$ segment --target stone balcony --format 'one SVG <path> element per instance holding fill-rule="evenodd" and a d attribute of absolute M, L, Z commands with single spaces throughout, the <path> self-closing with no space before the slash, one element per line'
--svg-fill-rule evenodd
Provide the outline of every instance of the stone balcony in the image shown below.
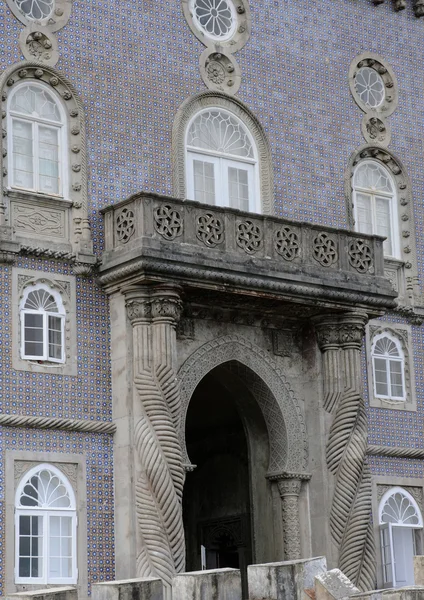
<path fill-rule="evenodd" d="M 106 243 L 100 274 L 100 281 L 107 289 L 140 283 L 172 281 L 182 286 L 187 294 L 211 302 L 236 294 L 240 303 L 243 299 L 248 305 L 259 300 L 264 308 L 267 301 L 275 309 L 276 300 L 279 308 L 296 304 L 322 310 L 342 310 L 362 307 L 372 316 L 381 314 L 395 305 L 396 293 L 384 275 L 383 238 L 269 216 L 259 215 L 151 194 L 141 193 L 102 210 L 105 226 Z"/>

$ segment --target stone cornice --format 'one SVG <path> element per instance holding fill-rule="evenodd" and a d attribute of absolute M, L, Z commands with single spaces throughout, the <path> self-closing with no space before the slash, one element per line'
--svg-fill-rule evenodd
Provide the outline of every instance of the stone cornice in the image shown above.
<path fill-rule="evenodd" d="M 0 414 L 0 426 L 9 427 L 15 427 L 37 429 L 53 429 L 67 431 L 114 434 L 116 426 L 113 422 L 107 421 L 103 421 L 76 419 L 41 417 L 36 417 L 28 415 L 20 415 Z"/>

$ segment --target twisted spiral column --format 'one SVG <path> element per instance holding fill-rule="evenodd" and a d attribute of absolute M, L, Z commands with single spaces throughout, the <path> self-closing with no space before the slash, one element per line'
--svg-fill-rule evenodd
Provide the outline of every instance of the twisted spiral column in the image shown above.
<path fill-rule="evenodd" d="M 330 515 L 330 527 L 332 536 L 339 549 L 339 567 L 357 587 L 363 590 L 369 590 L 375 588 L 376 554 L 371 522 L 371 473 L 366 461 L 367 445 L 367 419 L 361 389 L 360 353 L 367 316 L 359 312 L 353 312 L 334 319 L 340 333 L 338 343 L 341 350 L 339 381 L 344 382 L 345 387 L 334 409 L 334 417 L 329 434 L 326 456 L 328 469 L 335 475 L 335 486 Z"/>
<path fill-rule="evenodd" d="M 176 432 L 175 421 L 179 406 L 179 393 L 175 371 L 175 327 L 179 317 L 181 305 L 177 291 L 157 289 L 139 288 L 126 291 L 127 313 L 133 327 L 133 379 L 136 392 L 134 399 L 134 437 L 136 457 L 135 490 L 135 501 L 138 526 L 137 537 L 137 577 L 155 576 L 161 578 L 164 582 L 166 598 L 170 599 L 172 578 L 176 572 L 185 570 L 185 549 L 181 502 L 184 477 L 181 450 Z"/>
<path fill-rule="evenodd" d="M 284 543 L 284 560 L 296 560 L 301 558 L 301 543 L 300 530 L 299 507 L 299 497 L 301 489 L 301 479 L 280 479 L 277 483 L 282 503 L 282 516 Z"/>

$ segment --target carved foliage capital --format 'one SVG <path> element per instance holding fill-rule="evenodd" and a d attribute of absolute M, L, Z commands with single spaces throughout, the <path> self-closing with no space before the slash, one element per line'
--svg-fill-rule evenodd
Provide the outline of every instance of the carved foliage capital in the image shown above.
<path fill-rule="evenodd" d="M 278 488 L 281 498 L 288 496 L 299 496 L 301 489 L 301 479 L 282 479 L 277 482 Z"/>
<path fill-rule="evenodd" d="M 125 292 L 127 313 L 132 324 L 144 322 L 162 322 L 175 325 L 179 322 L 183 309 L 183 304 L 180 297 L 179 292 L 176 288 L 169 286 L 159 286 L 154 288 L 142 287 L 129 289 Z"/>
<path fill-rule="evenodd" d="M 146 321 L 150 322 L 151 316 L 151 303 L 150 299 L 131 298 L 133 299 L 127 299 L 126 303 L 127 313 L 128 317 L 133 325 L 135 322 Z"/>
<path fill-rule="evenodd" d="M 176 326 L 180 320 L 183 310 L 183 304 L 181 300 L 179 287 L 169 286 L 157 286 L 152 292 L 152 316 L 153 322 L 164 322 Z"/>
<path fill-rule="evenodd" d="M 329 350 L 336 350 L 340 348 L 353 348 L 360 349 L 365 332 L 365 326 L 368 320 L 368 316 L 360 311 L 339 315 L 332 317 L 324 317 L 315 320 L 315 327 L 318 345 L 323 353 Z"/>
<path fill-rule="evenodd" d="M 338 349 L 340 345 L 340 337 L 339 332 L 340 328 L 338 323 L 322 322 L 324 323 L 316 323 L 315 326 L 317 341 L 320 348 L 322 352 L 332 349 Z"/>

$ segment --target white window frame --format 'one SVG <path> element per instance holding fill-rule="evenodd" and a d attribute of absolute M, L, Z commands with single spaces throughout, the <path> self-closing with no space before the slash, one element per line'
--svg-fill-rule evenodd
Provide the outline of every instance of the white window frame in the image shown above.
<path fill-rule="evenodd" d="M 405 528 L 415 530 L 423 529 L 423 521 L 421 512 L 414 498 L 402 487 L 397 486 L 388 490 L 383 496 L 379 505 L 379 525 L 382 560 L 383 582 L 385 587 L 396 587 L 395 554 L 393 540 L 393 527 Z M 399 493 L 406 497 L 414 507 L 419 518 L 419 524 L 415 525 L 398 523 L 384 522 L 382 520 L 383 509 L 388 499 L 397 493 Z M 389 544 L 390 548 L 390 562 L 386 562 L 384 549 L 386 548 L 384 537 L 384 531 L 388 531 Z M 391 576 L 391 580 L 387 576 L 387 572 L 390 568 Z M 414 552 L 415 554 L 415 540 L 413 536 Z"/>
<path fill-rule="evenodd" d="M 65 326 L 66 314 L 60 294 L 47 285 L 38 283 L 37 285 L 28 286 L 25 290 L 20 306 L 21 346 L 20 350 L 22 360 L 44 361 L 56 363 L 65 363 Z M 43 356 L 25 355 L 25 314 L 31 314 L 42 315 L 43 319 Z M 28 309 L 24 308 L 29 294 L 38 290 L 43 290 L 52 295 L 58 308 L 58 312 L 50 312 L 43 310 Z M 60 359 L 49 356 L 49 317 L 60 318 L 61 324 L 61 355 Z"/>
<path fill-rule="evenodd" d="M 405 360 L 405 356 L 400 341 L 394 336 L 387 332 L 383 332 L 375 336 L 372 341 L 371 352 L 372 375 L 373 379 L 373 389 L 375 398 L 390 400 L 394 402 L 405 402 L 406 400 Z M 403 392 L 402 397 L 398 396 L 393 396 L 391 393 L 387 395 L 377 393 L 377 386 L 375 368 L 375 358 L 385 361 L 386 366 L 386 370 L 388 391 L 391 392 L 392 386 L 391 381 L 390 360 L 401 363 L 402 388 Z M 375 346 L 378 341 L 383 338 L 387 338 L 395 344 L 399 354 L 399 358 L 375 354 L 374 353 Z"/>
<path fill-rule="evenodd" d="M 385 166 L 378 161 L 374 160 L 362 160 L 356 166 L 353 173 L 352 183 L 353 205 L 355 227 L 358 232 L 358 209 L 357 194 L 366 194 L 371 197 L 371 207 L 372 221 L 371 226 L 373 234 L 377 236 L 376 198 L 379 197 L 389 200 L 390 212 L 390 224 L 392 240 L 392 254 L 384 257 L 391 258 L 400 259 L 400 246 L 398 220 L 398 214 L 396 190 L 396 183 L 393 177 Z M 356 185 L 355 179 L 357 170 L 366 163 L 375 164 L 380 168 L 385 171 L 388 177 L 391 181 L 394 192 L 391 194 L 383 192 L 374 192 L 368 188 L 363 188 Z"/>
<path fill-rule="evenodd" d="M 193 164 L 195 160 L 200 160 L 205 161 L 209 158 L 210 162 L 216 165 L 217 170 L 215 173 L 215 198 L 216 202 L 215 206 L 222 207 L 229 207 L 228 171 L 228 167 L 239 168 L 244 168 L 248 171 L 249 197 L 249 205 L 248 212 L 261 214 L 262 210 L 260 194 L 259 167 L 257 148 L 253 137 L 244 122 L 229 110 L 218 107 L 208 107 L 208 108 L 198 112 L 192 117 L 187 126 L 185 140 L 186 170 L 186 183 L 187 197 L 194 201 L 194 169 Z M 254 158 L 248 158 L 204 149 L 188 145 L 188 133 L 192 124 L 202 113 L 214 111 L 228 114 L 233 118 L 240 123 L 248 137 L 253 149 Z"/>
<path fill-rule="evenodd" d="M 7 119 L 8 134 L 9 178 L 9 189 L 24 191 L 28 191 L 50 197 L 69 199 L 68 181 L 69 177 L 69 163 L 67 138 L 66 115 L 60 100 L 52 89 L 36 81 L 25 81 L 15 87 L 8 98 Z M 33 188 L 20 187 L 14 183 L 14 176 L 13 129 L 13 124 L 14 120 L 32 124 L 33 152 Z M 58 131 L 59 158 L 58 163 L 58 192 L 57 194 L 41 190 L 39 183 L 39 155 L 38 132 L 40 125 L 44 127 L 50 128 Z M 52 96 L 56 102 L 61 118 L 60 122 L 56 122 L 40 117 L 32 117 L 18 112 L 10 108 L 12 98 L 21 88 L 29 85 L 33 87 L 37 87 Z"/>
<path fill-rule="evenodd" d="M 15 496 L 15 584 L 76 584 L 78 579 L 77 558 L 77 525 L 76 502 L 75 494 L 69 482 L 62 472 L 54 466 L 47 463 L 43 463 L 36 466 L 27 472 L 21 480 L 17 488 Z M 37 473 L 45 468 L 57 476 L 66 489 L 69 495 L 71 507 L 58 509 L 34 508 L 20 507 L 20 497 L 27 482 Z M 19 520 L 20 516 L 28 516 L 43 517 L 43 547 L 42 551 L 43 567 L 43 573 L 41 577 L 19 577 Z M 50 542 L 49 536 L 50 528 L 50 518 L 56 516 L 71 517 L 72 521 L 72 576 L 65 578 L 61 578 L 49 577 L 48 572 L 49 572 Z"/>

